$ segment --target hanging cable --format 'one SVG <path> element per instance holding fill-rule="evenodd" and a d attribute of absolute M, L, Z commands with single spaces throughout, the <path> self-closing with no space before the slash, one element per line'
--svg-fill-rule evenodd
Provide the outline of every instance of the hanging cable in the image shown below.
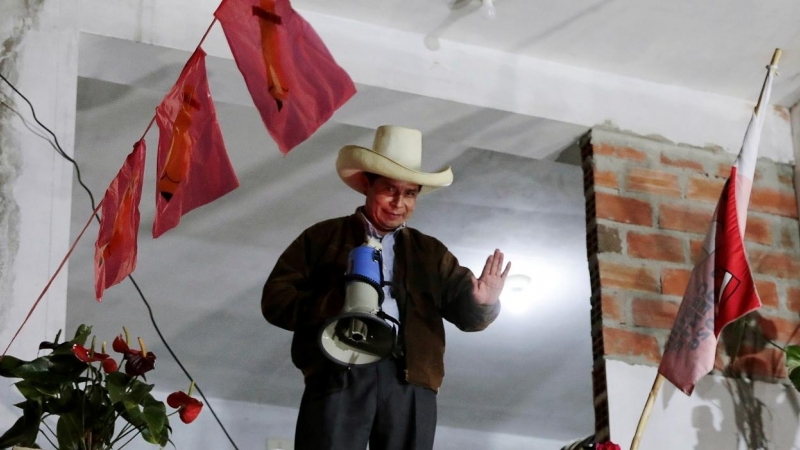
<path fill-rule="evenodd" d="M 89 196 L 91 203 L 92 210 L 95 210 L 96 206 L 96 201 L 90 189 L 85 184 L 82 179 L 80 169 L 75 160 L 65 153 L 59 143 L 56 135 L 38 119 L 33 106 L 26 96 L 25 96 L 4 76 L 0 73 L 0 78 L 16 93 L 27 103 L 31 111 L 34 121 L 48 133 L 53 137 L 53 141 L 46 139 L 56 150 L 61 156 L 67 160 L 74 166 L 78 182 L 82 186 Z"/>
<path fill-rule="evenodd" d="M 36 132 L 30 128 L 27 122 L 20 113 L 5 102 L 0 101 L 1 104 L 19 116 L 25 125 L 32 133 L 48 142 L 60 155 L 71 163 L 74 167 L 79 184 L 84 188 L 88 195 L 91 203 L 94 217 L 99 221 L 95 199 L 90 189 L 85 185 L 81 179 L 80 169 L 76 161 L 67 154 L 60 145 L 55 134 L 37 118 L 34 107 L 27 97 L 23 94 L 4 76 L 0 72 L 0 78 L 18 95 L 28 104 L 35 122 L 51 136 L 54 140 L 51 140 L 46 136 Z M 131 274 L 127 276 L 135 288 L 148 311 L 150 320 L 160 339 L 164 346 L 183 372 L 191 381 L 195 381 L 195 387 L 218 424 L 235 450 L 239 450 L 232 438 L 212 407 L 208 399 L 204 394 L 197 383 L 170 347 L 157 324 L 153 311 L 143 292 Z M 153 122 L 151 119 L 150 124 L 144 134 L 146 134 Z"/>

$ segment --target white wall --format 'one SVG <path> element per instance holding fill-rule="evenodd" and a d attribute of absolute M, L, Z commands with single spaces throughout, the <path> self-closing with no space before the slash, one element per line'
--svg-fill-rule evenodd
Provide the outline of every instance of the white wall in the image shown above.
<path fill-rule="evenodd" d="M 639 448 L 649 450 L 696 450 L 800 449 L 800 429 L 797 424 L 800 411 L 800 395 L 793 387 L 781 384 L 728 379 L 717 376 L 706 376 L 700 380 L 691 396 L 687 396 L 666 381 L 656 400 Z M 621 361 L 608 360 L 606 364 L 608 391 L 611 440 L 625 448 L 629 446 L 657 372 L 657 368 L 629 364 Z M 766 442 L 749 438 L 752 430 L 761 430 Z M 748 415 L 743 412 L 748 405 L 755 412 Z M 757 446 L 758 441 L 764 443 L 764 447 Z"/>
<path fill-rule="evenodd" d="M 5 348 L 58 265 L 68 250 L 72 178 L 70 165 L 56 153 L 50 145 L 30 131 L 16 115 L 4 114 L 2 146 L 0 153 L 4 170 L 12 170 L 17 176 L 13 189 L 13 196 L 3 208 L 18 205 L 19 214 L 12 219 L 2 240 L 5 245 L 13 245 L 17 232 L 19 245 L 15 254 L 8 257 L 14 266 L 0 266 L 0 278 L 3 288 L 0 303 L 0 345 Z M 72 155 L 76 112 L 75 108 L 77 65 L 77 33 L 74 19 L 77 12 L 67 7 L 66 2 L 27 2 L 20 0 L 6 1 L 0 3 L 0 41 L 13 42 L 13 51 L 3 55 L 8 63 L 4 65 L 4 76 L 11 76 L 17 86 L 34 104 L 38 118 L 53 130 L 65 152 Z M 64 326 L 66 310 L 66 274 L 65 270 L 55 281 L 8 353 L 24 359 L 34 359 L 40 341 L 53 338 L 58 330 Z M 11 389 L 6 388 L 10 381 L 2 378 L 0 392 L 0 428 L 4 429 L 16 420 L 17 410 L 11 406 Z M 1 81 L 0 90 L 13 100 L 14 108 L 32 122 L 28 106 Z"/>

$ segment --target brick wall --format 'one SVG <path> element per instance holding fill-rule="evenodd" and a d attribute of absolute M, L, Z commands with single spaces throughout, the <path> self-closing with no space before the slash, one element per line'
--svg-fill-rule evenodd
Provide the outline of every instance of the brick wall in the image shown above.
<path fill-rule="evenodd" d="M 592 288 L 592 331 L 594 362 L 593 370 L 597 437 L 608 438 L 608 407 L 605 386 L 605 360 L 614 359 L 636 364 L 657 366 L 690 274 L 700 250 L 722 188 L 736 156 L 717 149 L 687 147 L 602 129 L 593 129 L 581 144 L 587 212 L 587 246 Z M 762 332 L 746 332 L 733 366 L 728 364 L 732 338 L 728 329 L 721 340 L 716 370 L 747 374 L 754 378 L 772 380 L 786 375 L 782 353 L 767 343 L 763 336 L 780 345 L 791 343 L 800 344 L 800 237 L 792 166 L 759 158 L 748 214 L 745 244 L 763 306 L 749 318 Z"/>

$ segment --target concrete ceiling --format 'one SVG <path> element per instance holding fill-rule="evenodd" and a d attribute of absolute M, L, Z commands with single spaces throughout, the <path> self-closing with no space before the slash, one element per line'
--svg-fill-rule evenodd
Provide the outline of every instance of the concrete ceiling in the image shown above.
<path fill-rule="evenodd" d="M 787 52 L 781 62 L 781 76 L 775 82 L 773 103 L 789 107 L 800 101 L 800 5 L 795 0 L 777 0 L 764 3 L 752 0 L 712 0 L 699 3 L 686 0 L 665 2 L 658 0 L 577 0 L 558 2 L 539 0 L 494 0 L 496 15 L 494 20 L 486 20 L 477 12 L 480 0 L 384 0 L 380 1 L 360 0 L 298 0 L 292 3 L 295 7 L 423 34 L 429 49 L 436 49 L 436 39 L 445 39 L 543 60 L 734 97 L 746 99 L 756 97 L 764 74 L 751 68 L 766 65 L 774 47 L 781 47 Z M 465 5 L 454 9 L 452 5 Z"/>
<path fill-rule="evenodd" d="M 443 240 L 466 266 L 479 270 L 482 259 L 497 246 L 514 261 L 514 271 L 533 278 L 527 304 L 514 309 L 510 301 L 498 321 L 483 333 L 467 334 L 448 327 L 447 375 L 440 399 L 441 425 L 565 441 L 593 433 L 589 323 L 589 282 L 585 256 L 582 175 L 578 166 L 564 164 L 587 127 L 395 91 L 376 86 L 358 85 L 359 93 L 309 140 L 282 158 L 264 129 L 232 61 L 209 57 L 211 86 L 228 150 L 242 186 L 225 197 L 184 217 L 179 227 L 155 241 L 149 236 L 153 217 L 153 178 L 157 131 L 151 130 L 146 137 L 150 146 L 139 239 L 139 263 L 135 274 L 169 343 L 209 396 L 283 406 L 297 406 L 303 386 L 299 375 L 289 360 L 290 333 L 269 326 L 259 315 L 260 288 L 280 252 L 303 228 L 320 220 L 350 213 L 363 199 L 340 183 L 333 169 L 336 151 L 345 144 L 370 145 L 374 127 L 387 122 L 420 128 L 424 134 L 425 170 L 453 165 L 456 183 L 421 200 L 410 224 Z M 757 71 L 776 46 L 787 49 L 774 90 L 774 103 L 791 107 L 800 97 L 800 28 L 800 3 L 784 0 L 766 3 L 750 1 L 670 2 L 619 0 L 552 2 L 528 0 L 496 0 L 497 19 L 488 21 L 475 12 L 480 3 L 437 0 L 295 0 L 295 8 L 419 33 L 428 51 L 436 51 L 441 40 L 451 40 L 544 60 L 751 100 L 764 72 Z M 85 35 L 81 43 L 76 156 L 88 184 L 99 198 L 149 121 L 155 108 L 189 56 L 186 52 Z M 148 341 L 160 357 L 159 386 L 184 387 L 186 380 L 161 346 L 138 294 L 128 281 L 108 290 L 101 306 L 93 303 L 93 227 L 70 259 L 68 329 L 82 322 L 95 324 L 97 335 L 113 337 L 123 324 Z M 73 193 L 73 237 L 83 226 L 90 212 L 86 195 L 76 186 Z"/>

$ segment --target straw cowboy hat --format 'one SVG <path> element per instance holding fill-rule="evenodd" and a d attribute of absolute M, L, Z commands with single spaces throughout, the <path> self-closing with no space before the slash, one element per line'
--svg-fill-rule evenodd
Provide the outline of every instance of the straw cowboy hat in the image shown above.
<path fill-rule="evenodd" d="M 415 183 L 422 186 L 420 193 L 427 193 L 442 187 L 449 186 L 453 180 L 453 176 L 450 166 L 436 173 L 428 173 L 420 171 L 421 167 L 422 140 L 420 131 L 404 127 L 384 125 L 379 127 L 376 132 L 372 149 L 362 147 L 354 145 L 347 145 L 340 150 L 336 163 L 336 169 L 341 179 L 349 186 L 362 194 L 366 193 L 366 182 L 361 173 L 366 172 L 384 176 L 393 179 Z"/>

